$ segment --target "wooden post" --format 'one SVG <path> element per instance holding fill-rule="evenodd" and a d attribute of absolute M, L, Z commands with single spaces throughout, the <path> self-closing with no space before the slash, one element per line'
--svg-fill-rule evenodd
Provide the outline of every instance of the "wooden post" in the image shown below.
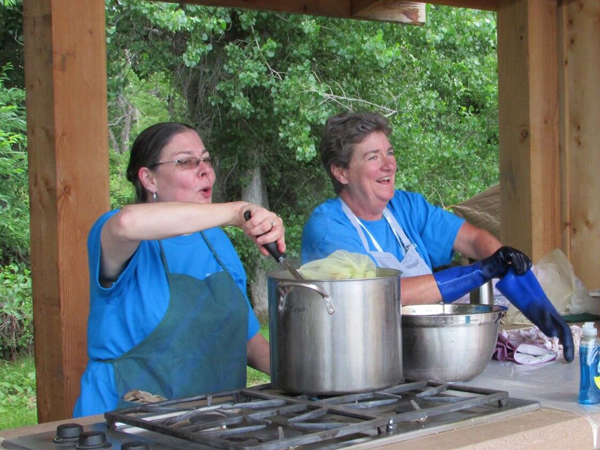
<path fill-rule="evenodd" d="M 72 1 L 68 0 L 23 0 L 26 81 L 31 223 L 31 260 L 32 264 L 38 411 L 38 421 L 43 422 L 71 417 L 72 409 L 79 392 L 79 381 L 87 360 L 86 339 L 89 293 L 86 245 L 87 234 L 94 220 L 109 208 L 108 187 L 108 137 L 106 79 L 105 6 L 103 0 Z"/>
<path fill-rule="evenodd" d="M 582 0 L 575 2 L 559 1 L 560 86 L 561 114 L 562 181 L 563 193 L 563 233 L 564 251 L 569 256 L 576 275 L 588 289 L 600 289 L 600 252 L 597 247 L 600 240 L 600 19 L 600 2 L 596 0 Z"/>
<path fill-rule="evenodd" d="M 501 213 L 502 242 L 527 252 L 534 262 L 556 247 L 561 248 L 559 143 L 558 118 L 558 72 L 557 5 L 555 1 L 541 0 L 498 0 L 498 51 Z"/>

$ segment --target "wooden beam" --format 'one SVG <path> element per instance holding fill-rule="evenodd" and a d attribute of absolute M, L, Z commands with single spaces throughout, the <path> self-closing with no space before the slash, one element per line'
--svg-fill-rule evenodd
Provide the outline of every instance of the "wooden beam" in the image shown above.
<path fill-rule="evenodd" d="M 23 0 L 25 51 L 25 71 L 31 218 L 31 262 L 32 266 L 38 411 L 38 421 L 43 422 L 71 417 L 74 403 L 79 393 L 79 382 L 87 360 L 86 334 L 89 305 L 89 288 L 86 245 L 87 234 L 94 220 L 109 208 L 108 189 L 108 135 L 106 79 L 105 6 L 103 0 L 72 1 L 68 0 Z"/>
<path fill-rule="evenodd" d="M 351 18 L 350 0 L 329 1 L 313 0 L 186 0 L 185 3 L 209 6 L 234 8 L 276 12 L 322 16 L 336 18 Z M 182 3 L 177 0 L 166 0 L 167 2 L 178 3 Z"/>
<path fill-rule="evenodd" d="M 351 18 L 385 21 L 416 25 L 423 25 L 426 20 L 426 8 L 424 3 L 398 0 L 353 0 L 351 6 Z"/>
<path fill-rule="evenodd" d="M 333 18 L 372 20 L 410 24 L 421 25 L 425 22 L 425 3 L 405 0 L 298 0 L 293 1 L 289 0 L 186 0 L 185 3 L 209 6 L 249 9 L 265 11 L 322 16 Z M 176 0 L 165 0 L 174 3 L 182 3 Z"/>
<path fill-rule="evenodd" d="M 498 59 L 499 83 L 500 163 L 502 241 L 523 250 L 531 256 L 534 262 L 553 249 L 561 246 L 559 149 L 558 128 L 557 9 L 556 2 L 544 0 L 498 0 Z"/>
<path fill-rule="evenodd" d="M 235 8 L 320 16 L 335 18 L 375 20 L 411 24 L 423 24 L 420 21 L 422 16 L 424 23 L 425 3 L 466 8 L 495 11 L 498 7 L 498 0 L 430 0 L 419 2 L 404 0 L 273 0 L 186 0 L 184 3 L 221 7 Z M 419 12 L 416 18 L 414 8 L 418 5 Z M 177 0 L 163 0 L 168 2 L 183 3 Z"/>
<path fill-rule="evenodd" d="M 561 209 L 562 213 L 564 251 L 568 255 L 576 274 L 588 289 L 600 289 L 600 254 L 597 244 L 600 240 L 600 155 L 599 147 L 600 139 L 600 50 L 600 3 L 596 0 L 581 0 L 577 2 L 559 1 L 559 44 L 560 52 L 561 131 L 563 204 Z"/>

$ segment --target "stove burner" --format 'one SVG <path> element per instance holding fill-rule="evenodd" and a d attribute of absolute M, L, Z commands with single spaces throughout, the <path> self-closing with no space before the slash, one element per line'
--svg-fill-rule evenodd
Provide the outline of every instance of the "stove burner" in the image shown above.
<path fill-rule="evenodd" d="M 83 433 L 79 436 L 79 443 L 74 447 L 78 450 L 91 450 L 95 449 L 108 448 L 112 447 L 111 443 L 107 442 L 106 435 L 104 432 L 98 431 L 91 431 Z"/>
<path fill-rule="evenodd" d="M 74 423 L 68 423 L 57 426 L 56 435 L 52 441 L 58 444 L 66 443 L 78 442 L 79 437 L 83 432 L 83 428 L 81 425 Z"/>

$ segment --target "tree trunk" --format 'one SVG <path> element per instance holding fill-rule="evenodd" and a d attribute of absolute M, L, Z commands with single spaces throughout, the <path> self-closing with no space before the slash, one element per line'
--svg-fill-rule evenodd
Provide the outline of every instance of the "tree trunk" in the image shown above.
<path fill-rule="evenodd" d="M 124 120 L 124 125 L 121 134 L 121 148 L 120 153 L 123 154 L 128 152 L 129 148 L 129 143 L 133 121 L 138 112 L 136 108 L 123 96 L 119 95 L 118 104 L 123 112 Z"/>
<path fill-rule="evenodd" d="M 259 162 L 259 151 L 255 149 L 252 153 L 252 157 L 255 162 L 254 167 L 251 171 L 251 181 L 248 186 L 242 187 L 242 200 L 260 205 L 268 209 L 269 208 L 266 185 Z M 257 264 L 254 274 L 254 282 L 250 284 L 250 298 L 253 305 L 255 313 L 261 321 L 266 320 L 268 314 L 267 285 L 266 272 L 262 269 L 260 264 Z"/>
<path fill-rule="evenodd" d="M 138 111 L 123 94 L 119 94 L 115 103 L 117 107 L 122 113 L 119 117 L 114 118 L 114 122 L 109 124 L 109 140 L 114 151 L 120 154 L 128 153 L 129 149 L 129 142 L 131 135 L 131 131 L 133 123 Z M 123 125 L 120 134 L 120 142 L 118 140 L 114 130 L 121 122 Z"/>
<path fill-rule="evenodd" d="M 109 140 L 111 144 L 112 148 L 115 152 L 119 152 L 120 150 L 120 146 L 113 131 L 110 125 L 108 130 L 109 132 Z"/>

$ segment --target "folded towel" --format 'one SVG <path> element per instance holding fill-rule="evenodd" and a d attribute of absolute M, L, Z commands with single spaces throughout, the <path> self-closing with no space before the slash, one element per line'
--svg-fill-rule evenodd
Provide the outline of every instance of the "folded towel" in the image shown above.
<path fill-rule="evenodd" d="M 499 333 L 495 351 L 492 356 L 495 359 L 502 361 L 513 361 L 519 364 L 528 365 L 540 364 L 557 359 L 557 352 L 538 345 L 527 343 L 520 339 L 518 334 L 513 334 L 512 339 L 506 331 L 503 330 Z"/>

